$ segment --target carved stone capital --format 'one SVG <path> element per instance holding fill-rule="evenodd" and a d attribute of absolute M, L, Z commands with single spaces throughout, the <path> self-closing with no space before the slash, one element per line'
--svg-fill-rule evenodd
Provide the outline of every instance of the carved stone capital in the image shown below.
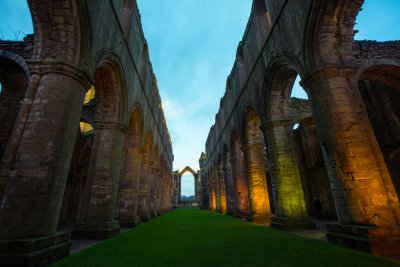
<path fill-rule="evenodd" d="M 115 130 L 120 132 L 125 135 L 126 134 L 128 133 L 129 129 L 126 125 L 119 122 L 105 121 L 94 121 L 95 128 L 98 129 L 102 130 L 106 129 Z"/>
<path fill-rule="evenodd" d="M 338 77 L 342 77 L 346 79 L 349 79 L 353 77 L 356 73 L 359 67 L 355 66 L 326 66 L 326 67 L 315 70 L 307 75 L 300 83 L 303 88 L 307 91 L 315 85 L 326 79 Z"/>
<path fill-rule="evenodd" d="M 93 79 L 91 78 L 89 74 L 75 66 L 75 65 L 64 62 L 58 61 L 51 62 L 47 61 L 27 61 L 32 70 L 31 73 L 36 74 L 43 76 L 47 74 L 58 74 L 66 76 L 75 80 L 83 85 L 83 89 L 85 93 L 89 90 L 94 83 Z"/>

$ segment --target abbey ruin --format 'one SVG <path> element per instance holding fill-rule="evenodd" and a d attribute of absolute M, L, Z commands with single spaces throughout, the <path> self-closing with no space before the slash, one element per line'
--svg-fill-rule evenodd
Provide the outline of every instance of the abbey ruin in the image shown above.
<path fill-rule="evenodd" d="M 24 41 L 0 41 L 0 80 L 2 87 L 0 100 L 0 266 L 43 266 L 69 255 L 71 239 L 107 239 L 120 233 L 120 228 L 137 226 L 180 206 L 181 178 L 187 171 L 194 176 L 196 201 L 202 208 L 283 230 L 315 229 L 314 219 L 319 216 L 337 222 L 328 225 L 326 236 L 330 242 L 378 255 L 400 254 L 400 109 L 400 42 L 354 41 L 354 22 L 363 5 L 364 0 L 254 0 L 251 14 L 243 38 L 238 47 L 235 62 L 226 83 L 226 89 L 199 161 L 200 172 L 193 166 L 173 171 L 174 154 L 155 75 L 153 70 L 136 0 L 28 0 L 35 34 L 25 36 Z M 290 98 L 294 82 L 299 75 L 309 100 Z M 321 215 L 314 211 L 315 198 L 322 204 Z"/>
<path fill-rule="evenodd" d="M 354 41 L 354 22 L 365 1 L 346 0 L 300 1 L 254 0 L 252 11 L 244 36 L 237 49 L 236 60 L 230 75 L 227 79 L 225 95 L 221 98 L 219 110 L 215 117 L 215 124 L 211 127 L 206 144 L 206 153 L 200 158 L 201 176 L 201 207 L 284 230 L 315 228 L 312 217 L 316 217 L 313 201 L 316 197 L 322 205 L 322 216 L 339 222 L 328 225 L 327 238 L 334 243 L 380 255 L 400 253 L 400 205 L 399 132 L 400 42 Z M 297 75 L 310 100 L 291 98 L 291 92 Z"/>

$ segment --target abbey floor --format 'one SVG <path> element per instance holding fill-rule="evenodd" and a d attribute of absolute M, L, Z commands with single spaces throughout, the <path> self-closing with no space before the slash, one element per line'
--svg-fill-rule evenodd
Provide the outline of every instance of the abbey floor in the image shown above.
<path fill-rule="evenodd" d="M 288 233 L 216 213 L 201 210 L 194 208 L 184 208 L 175 210 L 132 229 L 128 231 L 68 257 L 54 264 L 54 266 L 400 266 L 400 264 L 394 261 L 337 246 L 330 243 L 301 237 Z"/>

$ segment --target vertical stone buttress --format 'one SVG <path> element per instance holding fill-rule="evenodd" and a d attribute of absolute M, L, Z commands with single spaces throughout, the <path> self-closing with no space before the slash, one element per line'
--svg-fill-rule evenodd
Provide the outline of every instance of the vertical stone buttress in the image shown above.
<path fill-rule="evenodd" d="M 265 138 L 268 145 L 268 155 L 272 181 L 274 205 L 276 213 L 271 222 L 271 227 L 282 229 L 313 228 L 315 227 L 307 212 L 302 184 L 293 142 L 293 126 L 291 121 L 283 120 L 271 121 L 266 123 L 261 127 L 264 133 Z"/>
<path fill-rule="evenodd" d="M 128 227 L 136 226 L 140 223 L 140 219 L 137 212 L 138 208 L 139 192 L 141 165 L 142 158 L 144 151 L 142 148 L 124 148 L 124 169 L 123 176 L 121 179 L 119 190 L 118 217 L 121 226 Z"/>
<path fill-rule="evenodd" d="M 243 146 L 243 150 L 245 158 L 245 164 L 247 181 L 249 193 L 250 206 L 251 210 L 251 220 L 256 223 L 269 225 L 272 216 L 270 208 L 266 177 L 265 171 L 264 158 L 264 148 L 263 144 L 248 144 Z"/>
<path fill-rule="evenodd" d="M 310 98 L 310 102 L 327 169 L 339 221 L 339 225 L 329 225 L 327 237 L 330 241 L 340 243 L 357 240 L 364 245 L 368 247 L 368 251 L 377 254 L 400 253 L 400 247 L 394 243 L 400 244 L 400 212 L 399 199 L 397 195 L 372 128 L 355 79 L 355 70 L 349 67 L 331 66 L 314 72 L 302 82 Z M 365 234 L 361 236 L 359 231 L 361 226 Z M 355 239 L 347 236 L 357 236 Z"/>
<path fill-rule="evenodd" d="M 202 200 L 200 204 L 200 207 L 203 209 L 210 209 L 210 203 L 211 205 L 210 199 L 209 188 L 208 184 L 209 180 L 209 177 L 207 177 L 206 166 L 206 154 L 204 153 L 202 153 L 200 158 L 199 163 L 201 174 L 201 190 Z"/>
<path fill-rule="evenodd" d="M 92 150 L 88 173 L 88 178 L 83 217 L 80 224 L 78 224 L 72 234 L 75 237 L 89 238 L 93 237 L 98 238 L 107 238 L 119 233 L 120 228 L 119 222 L 115 220 L 115 215 L 120 174 L 121 167 L 124 141 L 124 137 L 127 132 L 127 127 L 117 122 L 99 122 L 95 122 L 96 132 Z"/>

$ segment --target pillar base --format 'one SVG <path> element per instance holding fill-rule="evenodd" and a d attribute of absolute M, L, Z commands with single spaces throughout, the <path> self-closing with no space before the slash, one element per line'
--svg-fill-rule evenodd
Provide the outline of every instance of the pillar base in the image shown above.
<path fill-rule="evenodd" d="M 148 214 L 144 214 L 140 215 L 140 222 L 146 222 L 150 220 L 151 220 L 151 218 L 150 213 L 146 213 Z"/>
<path fill-rule="evenodd" d="M 75 228 L 71 234 L 71 238 L 78 239 L 106 239 L 114 236 L 120 233 L 120 228 L 119 221 L 113 221 L 111 222 L 102 222 L 82 224 L 78 224 Z"/>
<path fill-rule="evenodd" d="M 251 215 L 247 215 L 247 216 L 246 220 L 254 223 L 266 226 L 269 226 L 271 222 L 271 219 L 272 215 L 270 214 L 268 215 L 261 215 L 263 216 L 257 215 L 259 216 Z"/>
<path fill-rule="evenodd" d="M 134 216 L 136 217 L 126 218 L 119 218 L 119 223 L 121 227 L 125 227 L 129 228 L 134 227 L 140 224 L 140 217 L 138 216 Z"/>
<path fill-rule="evenodd" d="M 328 224 L 326 236 L 329 241 L 335 244 L 358 250 L 376 255 L 395 255 L 400 254 L 400 227 L 382 227 L 372 226 L 350 225 L 342 225 L 338 223 L 333 224 Z"/>
<path fill-rule="evenodd" d="M 60 232 L 53 235 L 43 237 L 7 240 L 0 240 L 0 266 L 45 266 L 57 261 L 69 255 L 70 248 L 69 235 L 67 232 Z"/>
<path fill-rule="evenodd" d="M 311 218 L 309 217 L 294 217 L 296 218 L 280 217 L 275 216 L 271 218 L 271 220 L 270 227 L 278 229 L 287 231 L 304 230 L 311 230 L 315 229 L 315 225 Z"/>

